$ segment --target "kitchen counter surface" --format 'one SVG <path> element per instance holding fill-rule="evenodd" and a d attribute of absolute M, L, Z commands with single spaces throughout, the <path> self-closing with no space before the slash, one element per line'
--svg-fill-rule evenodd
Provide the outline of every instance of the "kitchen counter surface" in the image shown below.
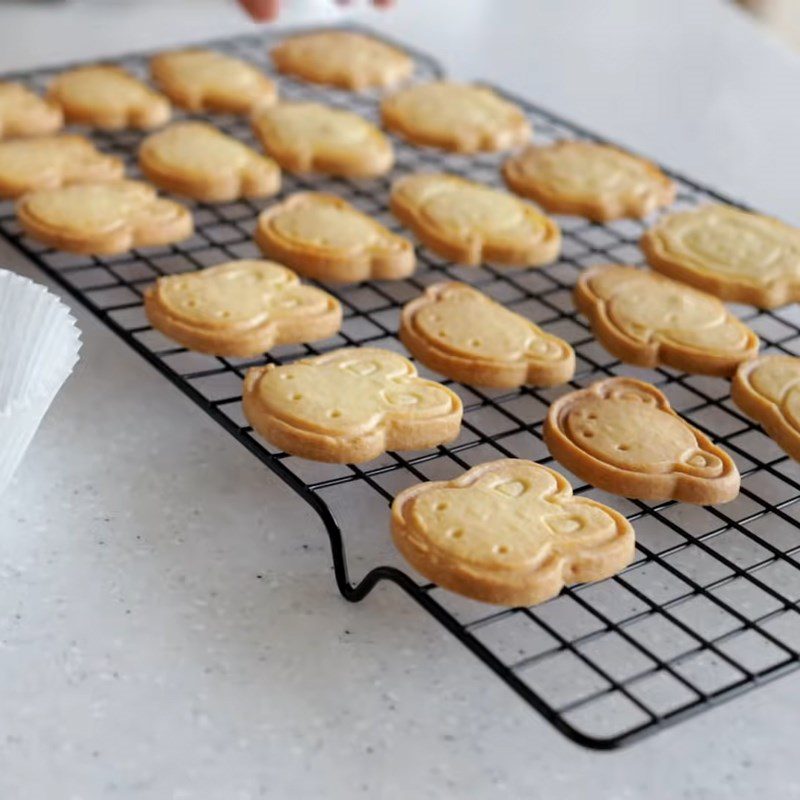
<path fill-rule="evenodd" d="M 24 800 L 318 798 L 527 798 L 651 800 L 800 796 L 796 757 L 800 675 L 795 674 L 620 752 L 600 754 L 580 749 L 555 732 L 397 589 L 384 585 L 356 607 L 340 600 L 332 580 L 327 538 L 315 514 L 195 406 L 81 308 L 75 308 L 85 341 L 80 365 L 57 398 L 0 508 L 0 683 L 0 797 Z M 606 3 L 536 0 L 400 0 L 394 12 L 355 11 L 356 19 L 437 56 L 453 76 L 493 81 L 794 224 L 800 223 L 797 88 L 800 83 L 800 59 L 722 0 L 611 0 Z M 16 69 L 238 33 L 254 27 L 224 0 L 73 3 L 2 4 L 0 70 Z M 283 23 L 343 18 L 338 7 L 295 3 Z M 42 275 L 2 246 L 0 261 L 42 282 Z"/>

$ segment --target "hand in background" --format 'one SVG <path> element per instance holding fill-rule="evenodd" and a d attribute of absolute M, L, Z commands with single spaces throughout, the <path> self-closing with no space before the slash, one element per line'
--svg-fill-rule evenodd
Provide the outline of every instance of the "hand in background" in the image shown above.
<path fill-rule="evenodd" d="M 282 0 L 238 0 L 254 20 L 259 21 L 271 21 L 277 18 L 281 11 Z M 384 8 L 391 6 L 395 0 L 372 0 L 374 6 Z M 349 4 L 350 0 L 337 0 L 337 2 L 343 5 Z"/>

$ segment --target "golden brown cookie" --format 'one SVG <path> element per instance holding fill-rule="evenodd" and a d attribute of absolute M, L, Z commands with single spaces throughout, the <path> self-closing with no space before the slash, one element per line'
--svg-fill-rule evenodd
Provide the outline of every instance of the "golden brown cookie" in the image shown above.
<path fill-rule="evenodd" d="M 617 377 L 599 381 L 587 388 L 564 395 L 551 404 L 543 430 L 545 443 L 556 460 L 581 479 L 598 488 L 618 495 L 652 501 L 676 500 L 703 505 L 728 502 L 738 496 L 740 479 L 737 468 L 729 455 L 674 412 L 665 396 L 652 385 L 630 378 Z"/>
<path fill-rule="evenodd" d="M 278 192 L 280 187 L 280 171 L 275 163 L 244 144 L 207 123 L 195 121 L 180 121 L 148 136 L 142 143 L 139 150 L 139 164 L 145 176 L 162 189 L 207 203 L 228 202 L 245 197 L 255 198 L 269 196 Z"/>
<path fill-rule="evenodd" d="M 759 344 L 757 335 L 727 310 L 722 302 L 715 297 L 653 272 L 620 265 L 600 265 L 583 271 L 574 289 L 575 304 L 590 320 L 593 333 L 609 352 L 626 362 L 649 368 L 664 365 L 691 373 L 731 376 L 740 362 L 757 356 Z"/>
<path fill-rule="evenodd" d="M 297 103 L 281 103 L 273 107 L 258 111 L 253 118 L 253 128 L 266 152 L 278 162 L 282 168 L 294 173 L 308 173 L 315 172 L 353 178 L 364 178 L 380 176 L 391 170 L 394 162 L 393 148 L 388 138 L 368 120 L 350 112 L 311 102 Z"/>
<path fill-rule="evenodd" d="M 259 217 L 255 237 L 256 242 L 266 255 L 290 266 L 304 276 L 324 281 L 353 282 L 371 279 L 400 279 L 412 274 L 416 264 L 413 246 L 408 240 L 395 234 L 339 197 L 329 194 L 308 192 L 295 194 L 263 211 Z"/>
<path fill-rule="evenodd" d="M 392 503 L 391 526 L 395 544 L 414 569 L 438 585 L 476 600 L 511 606 L 535 605 L 557 595 L 565 585 L 602 580 L 619 572 L 633 560 L 635 549 L 634 530 L 628 521 L 618 511 L 587 498 L 573 496 L 569 482 L 558 472 L 527 460 L 505 459 L 477 465 L 454 480 L 416 484 L 401 492 Z"/>
<path fill-rule="evenodd" d="M 280 366 L 270 365 L 248 369 L 244 384 L 243 405 L 246 416 L 253 428 L 272 444 L 291 454 L 319 461 L 342 463 L 359 463 L 371 460 L 388 450 L 418 450 L 451 441 L 458 435 L 462 413 L 462 403 L 455 393 L 438 383 L 420 378 L 411 362 L 392 351 L 365 347 L 344 349 Z"/>
<path fill-rule="evenodd" d="M 472 287 L 458 282 L 443 282 L 428 286 L 423 295 L 406 304 L 402 311 L 399 336 L 406 348 L 421 362 L 440 373 L 465 384 L 512 388 L 527 384 L 537 386 L 552 386 L 571 380 L 575 370 L 575 356 L 571 347 L 563 340 L 545 332 L 526 318 L 507 309 Z"/>
<path fill-rule="evenodd" d="M 163 92 L 179 107 L 194 112 L 204 111 L 237 114 L 249 114 L 260 106 L 271 105 L 277 100 L 277 90 L 274 82 L 252 64 L 240 59 L 211 50 L 191 48 L 184 50 L 161 53 L 150 59 L 150 67 L 152 78 Z"/>
<path fill-rule="evenodd" d="M 674 201 L 677 186 L 654 164 L 615 147 L 586 141 L 567 140 L 544 146 L 532 145 L 507 160 L 503 166 L 503 175 L 508 186 L 520 195 L 531 198 L 551 213 L 579 215 L 600 222 L 626 217 L 641 218 Z"/>
<path fill-rule="evenodd" d="M 518 266 L 540 266 L 554 261 L 560 252 L 561 234 L 556 223 L 538 211 L 533 205 L 505 192 L 455 176 L 441 173 L 411 174 L 396 181 L 391 189 L 390 206 L 395 216 L 415 234 L 430 249 L 441 256 L 461 264 L 478 265 L 485 261 Z"/>
<path fill-rule="evenodd" d="M 126 180 L 98 183 L 75 184 L 61 188 L 40 190 L 26 194 L 17 202 L 17 218 L 26 233 L 54 248 L 77 253 L 108 255 L 121 253 L 133 248 L 168 244 L 189 237 L 193 231 L 192 217 L 188 209 L 176 202 L 158 197 L 154 188 L 145 183 Z"/>
<path fill-rule="evenodd" d="M 162 277 L 144 293 L 145 309 L 151 324 L 165 335 L 192 350 L 222 356 L 255 356 L 281 344 L 312 342 L 334 335 L 341 327 L 342 313 L 340 304 L 334 297 L 318 288 L 301 284 L 296 274 L 282 265 L 269 261 L 244 260 L 225 263 L 199 271 Z"/>
<path fill-rule="evenodd" d="M 41 97 L 20 84 L 11 82 L 0 82 L 0 140 L 18 137 L 40 136 L 54 133 L 63 127 L 63 115 L 59 105 Z"/>
<path fill-rule="evenodd" d="M 413 72 L 414 62 L 403 52 L 380 41 L 358 33 L 335 30 L 326 30 L 287 38 L 272 49 L 271 54 L 274 64 L 279 71 L 311 82 L 333 86 L 352 91 L 389 87 L 405 79 Z"/>
<path fill-rule="evenodd" d="M 460 153 L 470 153 L 511 149 L 527 142 L 531 136 L 531 126 L 522 110 L 517 106 L 505 100 L 488 88 L 444 81 L 435 81 L 406 88 L 387 98 L 381 103 L 381 114 L 384 127 L 414 144 L 432 146 Z"/>
<path fill-rule="evenodd" d="M 121 159 L 98 151 L 92 142 L 80 135 L 60 135 L 10 141 L 0 143 L 0 197 L 16 197 L 33 190 L 56 188 L 73 183 L 102 181 L 121 179 L 124 174 L 124 164 Z"/>
<path fill-rule="evenodd" d="M 771 308 L 800 300 L 800 231 L 772 218 L 723 205 L 707 205 L 694 210 L 676 213 L 663 217 L 642 236 L 641 246 L 651 266 L 663 274 L 697 287 L 724 300 L 751 304 L 763 308 Z"/>
<path fill-rule="evenodd" d="M 741 364 L 731 384 L 731 396 L 735 404 L 745 413 L 760 423 L 769 436 L 787 453 L 794 459 L 800 461 L 800 358 L 785 355 L 766 355 Z"/>
<path fill-rule="evenodd" d="M 116 130 L 125 128 L 150 129 L 166 123 L 171 115 L 171 108 L 168 100 L 121 68 L 111 65 L 99 65 L 79 67 L 60 74 L 51 82 L 47 97 L 60 105 L 68 122 L 88 125 L 109 130 Z"/>

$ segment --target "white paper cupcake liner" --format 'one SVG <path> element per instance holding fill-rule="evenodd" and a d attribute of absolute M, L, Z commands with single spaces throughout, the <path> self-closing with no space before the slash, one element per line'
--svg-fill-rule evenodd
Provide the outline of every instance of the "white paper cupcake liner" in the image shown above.
<path fill-rule="evenodd" d="M 12 272 L 0 269 L 0 494 L 5 489 L 54 397 L 76 364 L 80 347 L 80 333 L 67 307 L 44 287 Z"/>

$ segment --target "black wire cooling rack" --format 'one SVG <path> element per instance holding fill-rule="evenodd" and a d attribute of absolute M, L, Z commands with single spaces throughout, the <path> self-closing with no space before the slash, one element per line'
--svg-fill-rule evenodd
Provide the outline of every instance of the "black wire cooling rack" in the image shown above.
<path fill-rule="evenodd" d="M 630 219 L 601 225 L 570 217 L 559 218 L 564 234 L 563 254 L 554 266 L 531 270 L 455 267 L 420 247 L 418 270 L 411 279 L 329 287 L 346 309 L 342 334 L 319 344 L 278 348 L 254 360 L 207 357 L 176 346 L 149 327 L 142 308 L 142 290 L 158 276 L 198 269 L 227 260 L 259 255 L 251 237 L 259 211 L 271 201 L 194 206 L 196 233 L 192 239 L 171 247 L 143 249 L 112 259 L 75 256 L 45 248 L 21 235 L 10 202 L 0 205 L 1 233 L 191 398 L 317 511 L 330 537 L 335 578 L 342 596 L 359 602 L 382 579 L 396 583 L 479 658 L 520 697 L 571 739 L 590 748 L 609 749 L 642 737 L 797 668 L 800 661 L 800 468 L 730 403 L 728 381 L 664 370 L 630 368 L 611 357 L 595 340 L 571 301 L 571 288 L 583 267 L 600 262 L 643 263 L 637 243 L 645 225 Z M 720 508 L 630 501 L 595 490 L 568 474 L 577 493 L 596 498 L 629 515 L 637 534 L 637 560 L 619 576 L 604 582 L 567 589 L 557 598 L 533 608 L 501 609 L 467 601 L 426 582 L 407 569 L 392 548 L 388 531 L 388 505 L 397 491 L 421 480 L 449 478 L 478 463 L 504 456 L 551 462 L 540 431 L 549 402 L 564 392 L 609 375 L 635 375 L 662 388 L 674 408 L 730 452 L 742 473 L 741 495 Z M 318 464 L 277 452 L 250 431 L 240 409 L 241 380 L 249 365 L 284 362 L 346 345 L 372 345 L 403 351 L 396 337 L 400 307 L 431 283 L 448 277 L 469 283 L 573 344 L 579 363 L 574 381 L 557 389 L 484 390 L 447 381 L 465 402 L 462 435 L 453 444 L 411 454 L 390 453 L 364 466 Z M 445 170 L 497 185 L 502 155 L 455 156 L 395 143 L 398 163 L 389 177 L 366 181 L 284 176 L 283 196 L 306 187 L 335 192 L 397 231 L 387 208 L 388 187 L 397 176 L 420 170 Z M 768 313 L 741 306 L 734 309 L 760 335 L 767 349 L 800 354 L 800 308 L 794 304 Z M 276 75 L 282 97 L 318 99 L 377 120 L 377 94 L 358 95 L 304 84 Z M 512 97 L 529 113 L 537 141 L 598 137 L 530 103 Z M 272 73 L 267 47 L 280 36 L 269 34 L 212 42 L 210 46 L 249 59 Z M 123 156 L 133 176 L 139 132 L 90 133 L 100 148 Z M 692 181 L 673 175 L 679 185 L 678 208 L 721 197 Z M 242 140 L 255 143 L 246 119 L 215 115 L 214 123 Z M 58 69 L 8 76 L 42 90 Z M 428 57 L 414 52 L 419 80 L 441 75 L 441 69 Z M 122 66 L 145 78 L 146 55 L 117 59 Z"/>

